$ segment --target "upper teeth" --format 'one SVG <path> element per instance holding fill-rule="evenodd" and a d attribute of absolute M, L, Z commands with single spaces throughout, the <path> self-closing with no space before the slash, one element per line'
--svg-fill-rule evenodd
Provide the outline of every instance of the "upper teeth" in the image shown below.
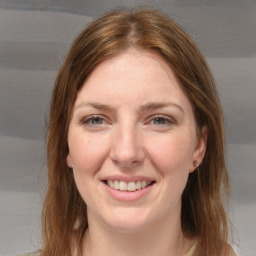
<path fill-rule="evenodd" d="M 107 184 L 112 188 L 113 188 L 117 190 L 128 191 L 134 191 L 139 189 L 144 188 L 150 184 L 152 183 L 149 181 L 133 181 L 126 183 L 128 182 L 123 181 L 111 180 L 107 180 Z"/>

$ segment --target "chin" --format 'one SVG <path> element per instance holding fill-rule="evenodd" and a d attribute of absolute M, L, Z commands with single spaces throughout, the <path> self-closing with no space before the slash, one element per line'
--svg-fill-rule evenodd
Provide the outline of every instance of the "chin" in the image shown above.
<path fill-rule="evenodd" d="M 121 210 L 120 210 L 115 213 L 110 214 L 109 218 L 104 220 L 105 223 L 111 230 L 122 233 L 127 233 L 138 232 L 143 230 L 150 226 L 152 222 L 144 211 L 144 213 L 135 210 L 137 209 L 131 211 L 131 209 L 123 209 Z"/>

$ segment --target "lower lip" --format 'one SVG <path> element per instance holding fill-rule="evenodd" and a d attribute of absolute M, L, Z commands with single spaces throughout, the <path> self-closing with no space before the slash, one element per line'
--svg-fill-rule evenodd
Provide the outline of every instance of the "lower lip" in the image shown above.
<path fill-rule="evenodd" d="M 128 191 L 123 191 L 114 189 L 110 187 L 104 183 L 107 190 L 114 199 L 121 201 L 134 201 L 138 200 L 149 193 L 152 188 L 153 188 L 154 184 L 151 185 L 146 187 L 145 188 L 130 192 Z"/>

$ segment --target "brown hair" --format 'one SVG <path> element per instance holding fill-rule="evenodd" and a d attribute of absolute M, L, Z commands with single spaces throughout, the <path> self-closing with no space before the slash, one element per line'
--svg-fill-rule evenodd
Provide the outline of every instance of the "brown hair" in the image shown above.
<path fill-rule="evenodd" d="M 195 117 L 199 130 L 206 125 L 208 129 L 208 137 L 206 154 L 199 170 L 190 174 L 187 185 L 182 196 L 182 207 L 181 220 L 183 232 L 186 236 L 198 238 L 198 246 L 195 255 L 214 256 L 221 256 L 226 255 L 228 235 L 228 223 L 222 200 L 222 192 L 227 196 L 229 191 L 229 180 L 225 164 L 224 149 L 223 118 L 221 106 L 213 78 L 206 62 L 195 44 L 187 34 L 173 21 L 157 11 L 149 9 L 128 10 L 118 10 L 107 14 L 89 25 L 75 40 L 58 74 L 53 92 L 50 110 L 48 133 L 48 146 L 47 150 L 48 164 L 48 188 L 43 209 L 43 240 L 42 255 L 47 256 L 72 254 L 74 248 L 80 248 L 82 238 L 88 226 L 86 205 L 79 193 L 75 184 L 72 171 L 67 167 L 66 158 L 69 151 L 67 141 L 68 128 L 72 112 L 72 108 L 78 92 L 88 77 L 99 63 L 129 48 L 134 48 L 152 52 L 164 59 L 176 75 L 194 110 Z"/>

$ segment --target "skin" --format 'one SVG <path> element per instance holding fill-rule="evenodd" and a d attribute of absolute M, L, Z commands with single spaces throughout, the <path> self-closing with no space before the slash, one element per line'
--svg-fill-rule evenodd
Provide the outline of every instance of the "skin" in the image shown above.
<path fill-rule="evenodd" d="M 186 184 L 189 173 L 195 171 L 194 159 L 200 164 L 204 156 L 206 146 L 207 132 L 204 127 L 199 137 L 196 127 L 196 123 L 191 105 L 170 68 L 162 59 L 154 54 L 131 49 L 103 62 L 96 68 L 80 90 L 74 105 L 68 136 L 69 153 L 67 157 L 67 165 L 72 166 L 77 187 L 87 206 L 89 227 L 84 238 L 83 255 L 164 255 L 172 256 L 183 255 L 191 246 L 193 239 L 185 238 L 181 230 L 180 216 L 181 210 L 181 196 Z M 128 201 L 117 200 L 107 190 L 107 185 L 101 180 L 110 175 L 118 175 L 126 178 L 137 176 L 147 177 L 155 182 L 148 193 L 136 200 Z"/>

